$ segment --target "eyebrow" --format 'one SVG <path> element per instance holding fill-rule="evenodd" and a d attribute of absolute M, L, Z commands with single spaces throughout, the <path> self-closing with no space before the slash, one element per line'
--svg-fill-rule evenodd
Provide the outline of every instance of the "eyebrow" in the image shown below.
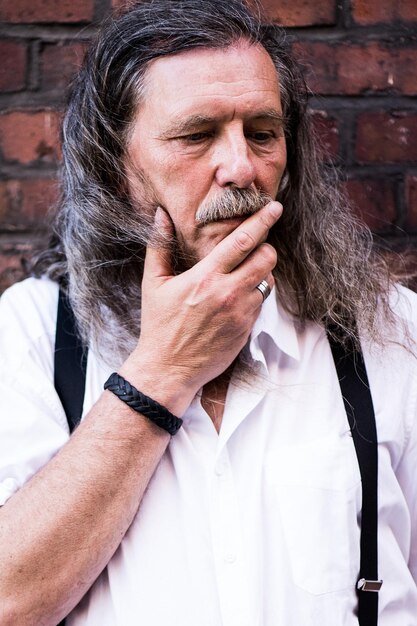
<path fill-rule="evenodd" d="M 160 139 L 168 139 L 186 134 L 191 132 L 197 128 L 202 126 L 220 122 L 223 119 L 221 118 L 196 114 L 183 119 L 174 120 L 172 124 L 160 134 Z M 285 124 L 285 119 L 282 113 L 275 109 L 271 108 L 255 112 L 246 119 L 250 122 L 266 120 L 283 127 Z"/>

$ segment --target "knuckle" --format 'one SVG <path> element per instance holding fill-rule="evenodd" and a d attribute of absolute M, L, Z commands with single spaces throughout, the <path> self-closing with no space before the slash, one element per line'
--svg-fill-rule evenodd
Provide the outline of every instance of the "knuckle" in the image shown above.
<path fill-rule="evenodd" d="M 217 284 L 215 277 L 212 273 L 208 272 L 207 274 L 200 274 L 194 277 L 193 281 L 189 285 L 187 293 L 186 304 L 191 307 L 201 306 L 204 302 L 207 306 L 207 302 L 213 298 L 216 292 Z"/>
<path fill-rule="evenodd" d="M 221 308 L 225 311 L 229 311 L 229 313 L 233 311 L 238 300 L 236 292 L 234 289 L 232 289 L 226 292 L 222 292 L 219 297 L 220 303 Z"/>
<path fill-rule="evenodd" d="M 236 232 L 234 239 L 234 246 L 239 252 L 247 254 L 253 249 L 256 243 L 252 235 L 245 231 L 241 230 Z"/>
<path fill-rule="evenodd" d="M 261 246 L 263 258 L 268 267 L 274 268 L 277 262 L 277 253 L 275 249 L 270 244 L 266 243 L 265 243 L 261 245 Z"/>
<path fill-rule="evenodd" d="M 212 273 L 208 272 L 207 273 L 201 274 L 195 279 L 193 286 L 194 290 L 203 293 L 211 293 L 212 289 L 215 284 L 215 278 Z"/>
<path fill-rule="evenodd" d="M 269 272 L 276 266 L 277 262 L 277 252 L 270 244 L 262 243 L 253 254 L 254 266 L 263 272 Z"/>

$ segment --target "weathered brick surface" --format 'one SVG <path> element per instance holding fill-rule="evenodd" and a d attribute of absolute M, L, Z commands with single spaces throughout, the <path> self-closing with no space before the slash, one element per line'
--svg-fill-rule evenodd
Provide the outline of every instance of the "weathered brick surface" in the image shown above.
<path fill-rule="evenodd" d="M 25 277 L 26 273 L 26 261 L 29 257 L 33 249 L 33 244 L 28 240 L 23 242 L 8 244 L 0 244 L 0 293 L 17 281 Z"/>
<path fill-rule="evenodd" d="M 57 44 L 46 44 L 41 51 L 40 62 L 40 81 L 42 89 L 60 89 L 65 90 L 81 64 L 87 47 L 87 43 L 64 43 L 60 42 Z"/>
<path fill-rule="evenodd" d="M 346 182 L 344 187 L 354 209 L 362 221 L 363 221 L 374 231 L 380 233 L 386 233 L 391 231 L 397 216 L 396 212 L 394 184 L 390 181 L 385 179 L 378 180 L 366 179 L 351 179 Z"/>
<path fill-rule="evenodd" d="M 294 45 L 294 51 L 306 66 L 306 74 L 309 86 L 313 92 L 328 95 L 336 94 L 349 95 L 355 95 L 370 92 L 378 92 L 401 93 L 407 95 L 417 95 L 417 44 L 397 49 L 393 46 L 373 41 L 362 45 L 343 43 L 299 42 Z"/>
<path fill-rule="evenodd" d="M 39 178 L 35 179 L 25 179 L 23 180 L 13 179 L 5 181 L 0 181 L 0 231 L 11 231 L 23 230 L 36 225 L 41 225 L 48 217 L 49 211 L 55 204 L 58 197 L 58 185 L 56 180 L 52 178 Z"/>
<path fill-rule="evenodd" d="M 353 18 L 357 24 L 366 25 L 378 23 L 388 23 L 394 20 L 407 21 L 417 21 L 417 4 L 415 0 L 352 0 L 352 14 Z"/>
<path fill-rule="evenodd" d="M 113 10 L 117 11 L 121 9 L 124 9 L 130 5 L 130 0 L 111 0 L 111 6 Z"/>
<path fill-rule="evenodd" d="M 0 115 L 0 148 L 4 159 L 11 162 L 16 161 L 22 164 L 28 164 L 35 161 L 56 163 L 60 156 L 58 128 L 58 116 L 56 112 L 52 111 L 29 112 L 17 111 L 16 112 L 4 113 Z"/>
<path fill-rule="evenodd" d="M 0 21 L 15 23 L 48 23 L 61 22 L 65 23 L 84 22 L 92 20 L 94 13 L 94 0 L 4 0 L 0 4 Z"/>
<path fill-rule="evenodd" d="M 27 49 L 26 45 L 17 41 L 9 40 L 0 40 L 0 91 L 7 92 L 19 91 L 24 89 L 26 81 L 26 63 Z"/>
<path fill-rule="evenodd" d="M 356 157 L 359 162 L 364 163 L 368 162 L 389 163 L 417 161 L 417 113 L 412 113 L 401 111 L 393 112 L 369 112 L 358 115 L 356 135 Z"/>
<path fill-rule="evenodd" d="M 309 0 L 275 0 L 262 0 L 262 6 L 265 13 L 276 22 L 287 27 L 297 27 L 334 24 L 336 20 L 336 0 L 320 0 L 320 2 L 313 3 Z M 112 0 L 112 8 L 116 10 L 123 9 L 132 4 L 132 0 Z"/>
<path fill-rule="evenodd" d="M 319 142 L 323 150 L 323 156 L 325 157 L 335 158 L 339 154 L 340 140 L 339 122 L 326 111 L 317 110 L 312 112 L 312 121 L 313 127 Z"/>
<path fill-rule="evenodd" d="M 336 19 L 336 0 L 324 0 L 314 3 L 309 0 L 281 0 L 278 2 L 275 0 L 263 0 L 262 4 L 267 14 L 279 23 L 287 27 L 302 26 L 325 25 L 334 24 Z"/>
<path fill-rule="evenodd" d="M 408 176 L 407 175 L 406 182 L 406 194 L 407 218 L 408 225 L 412 230 L 417 231 L 417 174 Z"/>

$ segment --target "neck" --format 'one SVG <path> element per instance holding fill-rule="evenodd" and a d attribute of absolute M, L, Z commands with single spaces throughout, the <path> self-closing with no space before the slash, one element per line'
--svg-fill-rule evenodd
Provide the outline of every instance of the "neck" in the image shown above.
<path fill-rule="evenodd" d="M 223 417 L 226 396 L 228 388 L 231 379 L 234 363 L 228 369 L 215 379 L 207 383 L 203 388 L 201 402 L 202 406 L 209 416 L 215 427 L 217 432 L 219 433 Z"/>

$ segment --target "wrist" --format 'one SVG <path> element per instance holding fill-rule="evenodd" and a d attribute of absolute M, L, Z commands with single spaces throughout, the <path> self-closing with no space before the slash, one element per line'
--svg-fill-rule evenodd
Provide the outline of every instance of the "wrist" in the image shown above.
<path fill-rule="evenodd" d="M 147 418 L 157 426 L 166 431 L 172 436 L 176 434 L 182 425 L 182 420 L 173 414 L 164 406 L 148 396 L 144 394 L 118 373 L 114 372 L 110 376 L 104 385 L 104 389 L 110 391 L 115 395 L 123 402 L 138 413 Z"/>
<path fill-rule="evenodd" d="M 177 417 L 182 417 L 193 399 L 198 390 L 193 387 L 187 379 L 185 375 L 181 376 L 181 372 L 170 367 L 165 367 L 162 363 L 145 362 L 142 358 L 139 362 L 132 354 L 118 371 L 121 376 L 122 376 L 143 393 L 165 407 Z"/>

